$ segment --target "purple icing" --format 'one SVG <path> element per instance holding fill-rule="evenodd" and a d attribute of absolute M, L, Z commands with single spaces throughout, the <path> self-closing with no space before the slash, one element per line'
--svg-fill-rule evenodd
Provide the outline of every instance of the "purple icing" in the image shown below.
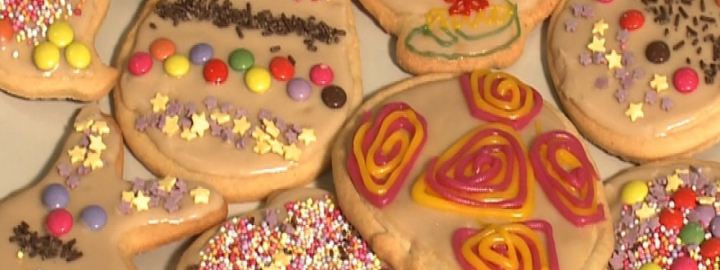
<path fill-rule="evenodd" d="M 594 85 L 596 89 L 604 89 L 608 87 L 608 85 L 609 81 L 607 77 L 603 75 L 602 75 L 595 79 Z"/>

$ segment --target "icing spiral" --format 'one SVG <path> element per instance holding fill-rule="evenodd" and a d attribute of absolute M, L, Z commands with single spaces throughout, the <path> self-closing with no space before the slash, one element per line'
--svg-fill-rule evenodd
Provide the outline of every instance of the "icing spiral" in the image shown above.
<path fill-rule="evenodd" d="M 378 207 L 383 207 L 394 199 L 423 147 L 426 141 L 427 127 L 425 119 L 411 108 L 407 103 L 388 103 L 380 109 L 377 116 L 373 121 L 369 112 L 364 115 L 362 123 L 357 130 L 353 138 L 352 147 L 352 153 L 348 159 L 347 165 L 349 174 L 356 189 L 369 201 Z"/>
<path fill-rule="evenodd" d="M 528 181 L 532 176 L 532 172 L 525 156 L 525 149 L 519 140 L 518 134 L 510 127 L 496 122 L 479 127 L 463 137 L 439 157 L 434 158 L 430 161 L 425 173 L 415 184 L 412 190 L 413 199 L 423 205 L 449 211 L 454 211 L 478 217 L 493 217 L 518 219 L 528 217 L 534 208 L 533 192 L 533 181 Z"/>
<path fill-rule="evenodd" d="M 455 255 L 462 268 L 466 270 L 488 270 L 492 269 L 515 270 L 542 270 L 555 270 L 559 269 L 552 228 L 549 223 L 543 220 L 534 220 L 525 222 L 500 225 L 489 225 L 482 230 L 463 228 L 456 230 L 453 235 L 452 244 Z"/>
<path fill-rule="evenodd" d="M 542 134 L 536 138 L 529 152 L 529 157 L 537 180 L 548 198 L 555 207 L 564 217 L 577 226 L 590 224 L 604 220 L 605 216 L 603 208 L 596 193 L 598 177 L 594 167 L 587 157 L 586 153 L 580 141 L 569 132 L 556 130 Z"/>
<path fill-rule="evenodd" d="M 520 129 L 527 125 L 540 111 L 543 105 L 543 100 L 539 93 L 531 87 L 523 83 L 513 76 L 503 72 L 494 72 L 487 70 L 476 70 L 470 74 L 466 74 L 460 77 L 461 88 L 466 100 L 469 109 L 472 115 L 479 119 L 490 122 L 501 122 L 510 125 L 516 129 Z"/>

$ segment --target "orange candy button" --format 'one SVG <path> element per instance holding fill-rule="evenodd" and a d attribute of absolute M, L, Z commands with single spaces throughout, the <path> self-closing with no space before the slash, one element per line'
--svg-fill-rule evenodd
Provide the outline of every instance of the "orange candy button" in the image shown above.
<path fill-rule="evenodd" d="M 162 61 L 176 53 L 176 47 L 174 43 L 170 40 L 166 38 L 159 38 L 154 40 L 150 46 L 150 52 L 154 58 Z"/>
<path fill-rule="evenodd" d="M 0 42 L 6 42 L 12 40 L 14 32 L 12 28 L 12 26 L 11 22 L 7 19 L 4 19 L 0 20 Z"/>

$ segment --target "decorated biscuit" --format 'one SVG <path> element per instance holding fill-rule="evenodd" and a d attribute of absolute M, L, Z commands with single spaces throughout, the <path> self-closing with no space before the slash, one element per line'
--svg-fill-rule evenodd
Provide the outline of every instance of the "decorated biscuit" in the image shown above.
<path fill-rule="evenodd" d="M 387 262 L 395 269 L 551 269 L 604 269 L 610 254 L 612 231 L 603 190 L 594 166 L 571 124 L 556 109 L 546 105 L 535 89 L 509 74 L 485 70 L 479 70 L 463 75 L 438 74 L 419 77 L 405 81 L 380 92 L 361 106 L 341 132 L 332 152 L 333 170 L 339 203 L 344 212 L 382 260 Z"/>
<path fill-rule="evenodd" d="M 549 15 L 560 0 L 417 0 L 409 2 L 398 0 L 360 0 L 359 2 L 372 14 L 384 29 L 397 37 L 396 48 L 396 57 L 400 66 L 410 72 L 420 74 L 435 72 L 446 72 L 471 71 L 478 68 L 499 68 L 509 66 L 521 56 L 527 35 L 539 23 Z"/>
<path fill-rule="evenodd" d="M 613 270 L 619 269 L 628 270 L 640 269 L 645 270 L 661 269 L 680 270 L 718 269 L 720 264 L 720 217 L 718 213 L 718 182 L 720 174 L 720 163 L 692 160 L 675 160 L 651 163 L 623 171 L 609 180 L 605 185 L 612 216 L 615 222 L 615 242 L 613 254 L 608 264 L 608 269 Z"/>
<path fill-rule="evenodd" d="M 184 253 L 177 268 L 179 270 L 198 269 L 202 270 L 219 269 L 298 269 L 331 270 L 351 269 L 358 270 L 385 269 L 379 260 L 344 217 L 331 196 L 324 190 L 306 188 L 283 191 L 272 195 L 263 208 L 231 219 L 200 236 Z"/>
<path fill-rule="evenodd" d="M 221 191 L 230 201 L 244 201 L 262 198 L 274 190 L 300 185 L 314 179 L 328 160 L 330 142 L 350 112 L 361 101 L 358 49 L 350 0 L 312 1 L 169 1 L 147 1 L 121 52 L 123 73 L 115 95 L 116 116 L 131 149 L 150 170 L 160 175 L 169 174 L 201 180 Z"/>
<path fill-rule="evenodd" d="M 114 121 L 101 114 L 97 106 L 91 105 L 80 111 L 58 159 L 42 180 L 0 201 L 0 213 L 3 217 L 0 221 L 0 261 L 4 269 L 135 269 L 132 263 L 132 255 L 204 230 L 220 222 L 226 216 L 227 208 L 221 195 L 209 186 L 169 176 L 156 180 L 137 179 L 125 182 L 121 177 L 123 165 L 123 147 L 121 133 Z"/>
<path fill-rule="evenodd" d="M 616 1 L 570 0 L 557 9 L 549 29 L 549 68 L 561 103 L 583 134 L 610 153 L 632 161 L 642 162 L 670 157 L 691 155 L 713 145 L 720 137 L 720 127 L 713 121 L 720 113 L 717 109 L 720 85 L 718 74 L 720 67 L 720 5 L 710 0 L 682 1 Z"/>
<path fill-rule="evenodd" d="M 30 99 L 71 99 L 83 101 L 97 100 L 106 95 L 115 83 L 119 72 L 102 63 L 95 49 L 95 36 L 105 16 L 110 0 L 53 0 L 39 1 L 1 0 L 0 5 L 0 75 L 0 89 L 14 95 Z"/>

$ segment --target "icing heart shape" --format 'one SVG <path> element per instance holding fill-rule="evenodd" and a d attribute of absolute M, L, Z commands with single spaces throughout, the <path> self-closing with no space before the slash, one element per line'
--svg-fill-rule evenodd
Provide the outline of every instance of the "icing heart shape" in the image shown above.
<path fill-rule="evenodd" d="M 552 270 L 559 269 L 552 228 L 548 222 L 541 220 L 530 220 L 525 222 L 496 225 L 487 225 L 484 229 L 460 228 L 454 232 L 452 240 L 453 250 L 463 269 L 470 270 L 487 270 L 494 269 L 513 270 L 528 269 L 539 270 L 543 269 Z"/>
<path fill-rule="evenodd" d="M 546 132 L 537 136 L 530 149 L 529 156 L 536 178 L 549 200 L 562 215 L 575 225 L 585 225 L 603 221 L 605 217 L 604 206 L 600 204 L 597 189 L 601 188 L 599 184 L 599 179 L 593 165 L 588 158 L 581 142 L 573 135 L 568 132 L 560 130 Z"/>
<path fill-rule="evenodd" d="M 358 128 L 353 138 L 353 152 L 349 157 L 347 163 L 348 171 L 357 190 L 376 206 L 381 207 L 391 202 L 396 195 L 423 148 L 427 138 L 427 125 L 423 117 L 416 112 L 406 103 L 389 103 L 381 108 L 373 120 L 370 111 L 364 115 L 362 123 Z"/>
<path fill-rule="evenodd" d="M 112 119 L 102 115 L 95 104 L 82 109 L 75 119 L 73 131 L 62 148 L 61 154 L 50 171 L 38 182 L 3 199 L 0 204 L 0 238 L 5 240 L 0 245 L 0 259 L 4 267 L 11 269 L 133 269 L 132 256 L 138 253 L 201 231 L 223 220 L 227 212 L 226 203 L 219 193 L 196 183 L 168 176 L 160 181 L 136 179 L 132 183 L 121 178 L 124 149 L 120 130 Z"/>
<path fill-rule="evenodd" d="M 533 174 L 525 155 L 525 148 L 519 139 L 519 135 L 510 127 L 502 124 L 493 123 L 481 126 L 470 132 L 455 143 L 440 156 L 432 159 L 428 164 L 425 172 L 412 188 L 412 198 L 420 204 L 432 207 L 479 217 L 499 217 L 515 219 L 528 217 L 532 213 L 533 205 L 534 187 Z"/>

